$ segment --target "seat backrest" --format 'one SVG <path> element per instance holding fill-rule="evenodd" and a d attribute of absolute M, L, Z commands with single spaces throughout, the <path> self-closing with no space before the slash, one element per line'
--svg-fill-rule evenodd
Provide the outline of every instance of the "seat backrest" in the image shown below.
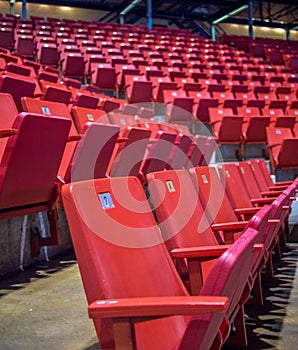
<path fill-rule="evenodd" d="M 82 133 L 84 128 L 85 124 L 89 122 L 97 122 L 106 124 L 110 124 L 110 122 L 109 118 L 107 114 L 104 110 L 95 109 L 87 108 L 79 106 L 73 106 L 71 110 L 72 116 L 77 129 L 78 133 Z"/>
<path fill-rule="evenodd" d="M 147 175 L 149 193 L 160 228 L 169 251 L 175 248 L 214 245 L 218 245 L 218 242 L 210 226 L 211 221 L 203 208 L 196 190 L 193 184 L 189 174 L 186 170 L 171 170 L 151 173 Z M 182 277 L 187 270 L 184 261 L 179 260 L 176 264 L 178 270 Z M 207 263 L 203 268 L 203 274 L 207 272 L 211 265 Z"/>
<path fill-rule="evenodd" d="M 28 112 L 35 113 L 43 114 L 47 116 L 57 116 L 67 118 L 72 122 L 71 125 L 69 136 L 74 136 L 78 134 L 75 125 L 72 121 L 72 118 L 67 106 L 63 103 L 56 102 L 50 101 L 33 99 L 33 98 L 24 97 L 22 100 L 22 104 L 24 111 Z M 62 160 L 60 166 L 58 174 L 63 180 L 66 175 L 66 173 L 72 159 L 76 145 L 75 141 L 69 142 L 66 145 Z"/>
<path fill-rule="evenodd" d="M 233 315 L 235 308 L 245 302 L 245 300 L 241 300 L 247 283 L 256 253 L 254 251 L 254 245 L 258 240 L 258 231 L 248 227 L 243 233 L 239 239 L 225 252 L 217 259 L 212 269 L 208 275 L 201 290 L 201 294 L 206 296 L 209 295 L 219 295 L 217 294 L 228 296 L 230 301 L 226 317 L 230 322 L 230 328 L 235 315 Z M 229 332 L 223 332 L 224 334 Z"/>
<path fill-rule="evenodd" d="M 142 163 L 141 172 L 145 177 L 149 173 L 155 171 L 159 171 L 164 170 L 168 163 L 169 157 L 174 146 L 175 141 L 177 134 L 172 132 L 165 132 L 159 131 L 155 137 L 155 141 L 150 147 L 143 164 Z"/>
<path fill-rule="evenodd" d="M 4 93 L 0 93 L 0 103 L 1 107 L 0 114 L 0 129 L 5 130 L 3 129 L 8 129 L 12 128 L 12 126 L 17 116 L 18 112 L 14 101 L 11 95 L 9 94 Z M 7 138 L 0 138 L 0 159 L 2 159 L 3 153 L 4 150 L 7 142 Z"/>
<path fill-rule="evenodd" d="M 169 163 L 166 167 L 166 169 L 181 169 L 185 167 L 189 162 L 189 160 L 187 156 L 189 150 L 192 142 L 192 138 L 188 136 L 181 133 L 179 133 L 176 138 L 175 143 L 178 144 L 174 146 L 171 153 Z"/>
<path fill-rule="evenodd" d="M 293 135 L 291 129 L 287 128 L 277 128 L 267 127 L 266 129 L 267 139 L 267 143 L 269 147 L 273 145 L 281 145 L 283 140 L 286 138 L 293 138 Z"/>
<path fill-rule="evenodd" d="M 241 141 L 242 137 L 242 131 L 243 117 L 239 116 L 224 116 L 222 119 L 221 123 L 217 125 L 220 125 L 218 132 L 219 141 L 222 143 L 226 142 L 230 143 L 231 142 L 235 142 L 239 143 Z M 216 127 L 217 123 L 215 126 Z"/>
<path fill-rule="evenodd" d="M 238 219 L 234 212 L 233 208 L 225 191 L 225 184 L 224 179 L 220 179 L 215 167 L 201 166 L 189 170 L 194 184 L 197 187 L 199 196 L 203 206 L 208 213 L 209 218 L 215 223 L 235 222 L 239 220 Z"/>
<path fill-rule="evenodd" d="M 259 159 L 261 160 L 252 160 L 248 161 L 248 165 L 249 164 L 254 175 L 257 183 L 261 191 L 261 192 L 265 192 L 269 190 L 269 186 L 273 186 L 273 184 L 272 180 L 268 171 L 268 169 L 264 161 L 264 160 Z M 269 176 L 270 180 L 271 180 L 269 184 L 267 182 L 269 179 L 266 180 L 266 176 Z"/>
<path fill-rule="evenodd" d="M 110 176 L 114 177 L 125 176 L 138 176 L 139 174 L 141 165 L 144 159 L 148 144 L 151 132 L 150 130 L 144 128 L 134 127 L 128 127 L 121 130 L 121 135 L 125 141 L 120 143 L 114 153 L 112 157 L 112 161 L 111 165 Z"/>
<path fill-rule="evenodd" d="M 107 124 L 102 124 L 97 122 L 93 123 L 85 123 L 85 127 L 81 130 L 83 135 L 80 141 L 78 142 L 71 162 L 64 178 L 65 183 L 106 177 L 107 175 L 109 163 L 110 163 L 120 130 L 118 126 Z"/>
<path fill-rule="evenodd" d="M 26 112 L 41 114 L 48 116 L 57 116 L 70 119 L 72 121 L 72 118 L 68 108 L 66 104 L 58 102 L 43 100 L 36 99 L 32 98 L 25 96 L 27 97 L 22 97 L 21 101 L 23 110 Z M 71 128 L 70 135 L 78 134 L 74 124 L 72 123 Z"/>
<path fill-rule="evenodd" d="M 226 163 L 224 164 L 219 164 L 217 167 L 221 178 L 223 178 L 226 184 L 226 189 L 231 203 L 234 209 L 239 208 L 248 208 L 252 207 L 252 202 L 251 204 L 250 198 L 236 165 L 232 163 Z"/>
<path fill-rule="evenodd" d="M 31 81 L 30 81 L 23 79 L 19 76 L 17 77 L 5 75 L 0 76 L 0 92 L 5 93 L 9 93 L 13 98 L 15 102 L 15 104 L 19 112 L 23 111 L 22 110 L 21 99 L 24 96 L 33 97 L 36 85 Z"/>
<path fill-rule="evenodd" d="M 19 131 L 15 136 L 11 136 L 7 143 L 0 166 L 1 170 L 0 187 L 0 208 L 2 209 L 33 204 L 48 202 L 54 189 L 56 177 L 64 150 L 70 127 L 70 121 L 66 119 L 57 117 L 49 118 L 42 115 L 27 113 L 20 113 L 12 126 Z"/>
<path fill-rule="evenodd" d="M 264 159 L 256 159 L 249 162 L 252 164 L 256 167 L 259 167 L 255 170 L 261 173 L 265 179 L 265 183 L 266 187 L 265 186 L 261 188 L 263 192 L 268 190 L 268 186 L 273 186 L 274 184 L 272 178 L 271 178 L 269 170 L 266 164 Z M 257 172 L 256 175 L 258 178 Z"/>
<path fill-rule="evenodd" d="M 94 180 L 75 183 L 62 187 L 62 196 L 64 205 L 87 299 L 89 304 L 99 299 L 109 299 L 139 297 L 184 296 L 188 295 L 167 252 L 141 185 L 137 177 Z M 207 340 L 204 333 L 199 335 L 196 330 L 202 328 L 205 320 L 200 327 L 199 318 L 187 316 L 175 316 L 138 323 L 135 328 L 136 347 L 148 350 L 161 348 L 167 350 L 175 348 L 181 342 L 180 349 L 188 349 L 189 337 L 191 338 L 192 344 L 196 343 L 196 348 L 203 349 L 200 345 L 204 339 L 204 343 L 209 349 L 215 337 L 222 318 L 216 319 L 215 325 L 209 322 L 212 327 L 208 329 Z M 95 326 L 101 345 L 113 346 L 112 325 L 107 319 L 95 322 Z M 194 329 L 195 338 L 188 329 L 188 322 L 199 322 Z"/>
<path fill-rule="evenodd" d="M 298 138 L 291 138 L 289 139 L 284 139 L 278 156 L 278 162 L 277 167 L 280 168 L 298 168 L 298 154 L 297 150 L 298 144 Z"/>
<path fill-rule="evenodd" d="M 256 178 L 251 167 L 249 162 L 243 161 L 244 162 L 239 162 L 235 163 L 237 168 L 238 168 L 239 172 L 244 184 L 251 199 L 262 198 L 262 193 L 261 195 L 262 190 L 258 184 L 258 178 Z"/>

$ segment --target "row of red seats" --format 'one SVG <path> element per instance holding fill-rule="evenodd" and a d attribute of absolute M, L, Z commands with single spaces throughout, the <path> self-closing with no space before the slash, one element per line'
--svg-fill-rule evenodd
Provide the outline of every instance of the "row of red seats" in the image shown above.
<path fill-rule="evenodd" d="M 296 42 L 285 40 L 268 39 L 262 38 L 257 38 L 253 39 L 248 37 L 231 35 L 223 35 L 221 39 L 222 43 L 227 43 L 233 45 L 239 49 L 250 53 L 254 57 L 260 57 L 268 61 L 272 64 L 281 65 L 285 65 L 290 68 L 297 72 L 298 68 L 298 52 Z"/>
<path fill-rule="evenodd" d="M 267 276 L 273 276 L 272 261 L 272 252 L 279 256 L 279 241 L 284 242 L 290 205 L 296 192 L 297 182 L 274 186 L 264 163 L 256 161 L 252 163 L 224 164 L 219 167 L 221 179 L 217 175 L 215 168 L 201 167 L 187 170 L 153 172 L 148 175 L 151 208 L 148 203 L 141 183 L 136 178 L 130 177 L 85 181 L 64 186 L 62 192 L 64 204 L 89 306 L 89 315 L 93 320 L 101 346 L 105 348 L 134 343 L 136 348 L 149 349 L 161 347 L 165 349 L 179 348 L 218 349 L 227 341 L 232 326 L 237 328 L 232 339 L 239 345 L 247 345 L 244 315 L 244 305 L 253 290 L 255 302 L 262 303 L 261 272 L 265 266 Z M 251 199 L 247 181 L 252 181 L 262 198 Z M 248 206 L 237 207 L 241 195 Z M 158 229 L 151 211 L 152 206 L 159 225 Z M 262 181 L 255 181 L 256 172 L 262 176 Z M 265 185 L 266 191 L 261 193 L 260 185 Z M 243 216 L 251 219 L 243 222 Z M 224 178 L 226 182 L 226 192 L 223 184 Z M 125 326 L 119 329 L 119 322 Z"/>

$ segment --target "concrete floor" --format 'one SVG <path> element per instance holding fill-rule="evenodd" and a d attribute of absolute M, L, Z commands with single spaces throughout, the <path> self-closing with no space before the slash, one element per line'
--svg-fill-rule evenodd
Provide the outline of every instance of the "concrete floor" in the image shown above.
<path fill-rule="evenodd" d="M 96 350 L 100 349 L 92 322 L 88 319 L 87 306 L 75 256 L 71 253 L 46 263 L 34 266 L 0 281 L 0 295 L 1 299 L 0 316 L 0 350 L 51 350 L 55 349 L 64 350 Z M 248 349 L 271 349 L 296 350 L 298 346 L 298 271 L 297 267 L 298 255 L 298 226 L 288 239 L 291 240 L 283 250 L 282 260 L 275 263 L 276 277 L 272 280 L 263 280 L 265 301 L 263 306 L 250 305 L 246 307 L 247 324 L 249 344 Z M 238 348 L 225 346 L 226 350 Z"/>

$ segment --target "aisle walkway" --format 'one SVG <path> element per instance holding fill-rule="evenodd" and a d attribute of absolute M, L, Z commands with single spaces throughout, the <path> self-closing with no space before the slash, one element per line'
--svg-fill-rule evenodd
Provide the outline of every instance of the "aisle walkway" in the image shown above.
<path fill-rule="evenodd" d="M 51 350 L 55 349 L 64 350 L 100 350 L 92 323 L 87 317 L 87 305 L 77 265 L 73 255 L 69 255 L 62 258 L 53 260 L 49 263 L 28 269 L 0 282 L 1 305 L 0 310 L 0 350 Z M 289 238 L 290 242 L 283 250 L 283 259 L 275 264 L 276 274 L 274 280 L 264 282 L 264 290 L 265 302 L 264 306 L 250 306 L 246 307 L 249 343 L 248 349 L 260 350 L 265 349 L 296 350 L 298 341 L 298 270 L 297 266 L 298 256 L 298 226 Z M 233 348 L 225 346 L 225 349 L 237 349 Z"/>

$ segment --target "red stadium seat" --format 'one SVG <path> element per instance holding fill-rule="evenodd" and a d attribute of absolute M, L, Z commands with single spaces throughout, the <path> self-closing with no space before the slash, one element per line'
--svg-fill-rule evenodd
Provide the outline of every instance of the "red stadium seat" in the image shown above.
<path fill-rule="evenodd" d="M 120 318 L 129 316 L 133 323 L 135 317 L 141 316 L 147 321 L 135 323 L 133 334 L 129 330 L 125 337 L 129 343 L 134 342 L 138 348 L 147 349 L 160 348 L 171 349 L 179 344 L 180 349 L 187 349 L 195 343 L 198 349 L 210 348 L 214 342 L 218 349 L 223 340 L 217 338 L 219 327 L 223 319 L 227 298 L 191 297 L 184 287 L 164 246 L 161 242 L 161 236 L 155 222 L 141 185 L 136 178 L 113 178 L 72 184 L 63 188 L 63 199 L 78 260 L 89 307 L 89 315 L 93 320 L 101 346 L 105 349 L 123 341 L 123 337 L 112 324 L 114 316 Z M 214 269 L 212 277 L 201 290 L 204 295 L 210 294 L 215 275 L 222 275 L 217 284 L 217 297 L 222 296 L 223 293 L 219 285 L 228 286 L 233 282 L 227 277 L 237 275 L 238 258 L 240 250 L 246 258 L 251 255 L 254 238 L 247 244 L 239 243 L 238 254 L 234 249 L 224 255 Z M 126 201 L 135 206 L 136 199 L 143 207 L 142 212 L 135 212 L 122 205 L 117 193 L 119 188 L 128 190 Z M 137 237 L 140 249 L 132 249 L 128 245 L 134 242 L 132 235 Z M 226 265 L 233 255 L 236 259 L 232 269 Z M 114 273 L 116 267 L 125 278 L 118 279 Z M 151 281 L 144 279 L 144 273 L 150 269 Z M 108 240 L 104 239 L 105 232 L 114 233 Z M 112 243 L 118 237 L 124 243 Z M 131 310 L 126 313 L 121 305 Z M 79 195 L 81 199 L 79 205 L 76 203 Z M 118 257 L 116 264 L 114 260 L 114 256 Z M 243 278 L 248 278 L 246 271 Z M 252 230 L 251 237 L 256 236 Z M 82 210 L 87 214 L 83 217 Z M 175 329 L 175 336 L 171 333 Z M 91 253 L 90 242 L 93 248 Z M 159 271 L 162 265 L 163 272 Z M 237 287 L 237 296 L 240 294 Z M 133 195 L 128 191 L 133 191 Z"/>

